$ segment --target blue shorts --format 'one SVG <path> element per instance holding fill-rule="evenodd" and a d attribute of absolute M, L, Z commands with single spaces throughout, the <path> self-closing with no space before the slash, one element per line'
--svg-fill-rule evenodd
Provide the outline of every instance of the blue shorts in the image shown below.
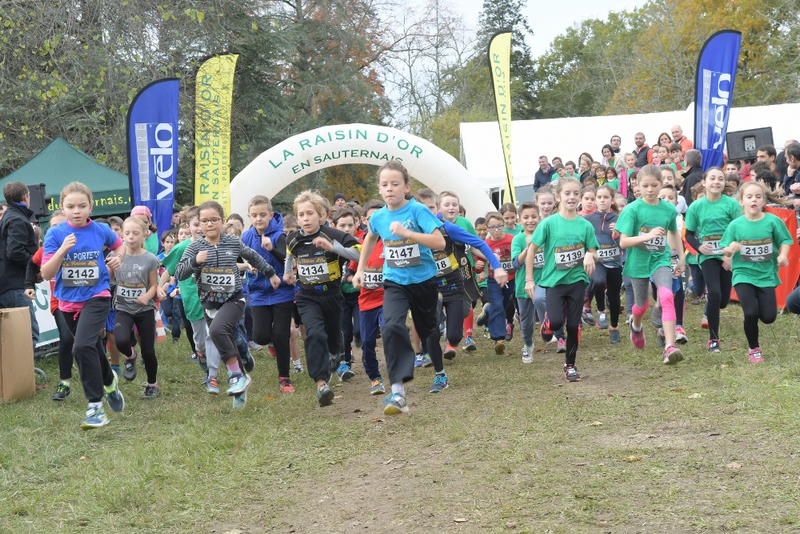
<path fill-rule="evenodd" d="M 105 326 L 106 332 L 114 334 L 115 325 L 116 309 L 112 308 L 109 313 L 108 317 L 107 317 Z"/>

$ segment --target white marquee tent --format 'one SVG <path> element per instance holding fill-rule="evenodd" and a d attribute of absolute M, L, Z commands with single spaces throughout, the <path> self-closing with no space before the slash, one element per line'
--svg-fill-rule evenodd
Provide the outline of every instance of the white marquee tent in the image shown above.
<path fill-rule="evenodd" d="M 636 132 L 644 132 L 649 145 L 655 145 L 660 132 L 669 132 L 674 124 L 680 125 L 686 136 L 693 140 L 694 104 L 685 110 L 645 114 L 512 121 L 512 168 L 516 187 L 532 185 L 540 156 L 545 154 L 550 160 L 555 156 L 577 162 L 580 153 L 587 151 L 596 159 L 600 159 L 601 147 L 609 142 L 611 136 L 615 134 L 622 136 L 622 151 L 630 151 L 635 147 L 633 139 Z M 505 181 L 505 170 L 498 126 L 496 122 L 461 123 L 461 161 L 473 177 L 489 191 L 501 189 Z M 774 143 L 780 153 L 785 140 L 800 138 L 800 103 L 781 105 L 731 108 L 728 132 L 767 127 L 772 127 Z M 524 195 L 518 194 L 518 200 L 525 200 Z"/>

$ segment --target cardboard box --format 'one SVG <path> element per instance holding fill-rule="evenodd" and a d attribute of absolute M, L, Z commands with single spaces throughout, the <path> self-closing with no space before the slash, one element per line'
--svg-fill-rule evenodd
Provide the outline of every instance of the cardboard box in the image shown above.
<path fill-rule="evenodd" d="M 33 351 L 30 312 L 29 308 L 9 308 L 0 310 L 0 398 L 4 401 L 32 398 L 35 393 L 34 358 Z"/>

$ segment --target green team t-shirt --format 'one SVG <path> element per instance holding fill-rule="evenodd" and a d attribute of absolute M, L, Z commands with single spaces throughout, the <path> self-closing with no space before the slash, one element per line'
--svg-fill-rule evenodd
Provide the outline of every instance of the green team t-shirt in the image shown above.
<path fill-rule="evenodd" d="M 516 236 L 520 234 L 523 231 L 524 227 L 519 223 L 517 223 L 515 227 L 516 228 L 511 229 L 507 228 L 508 227 L 504 228 L 504 232 L 509 235 Z"/>
<path fill-rule="evenodd" d="M 698 251 L 698 266 L 710 258 L 721 259 L 722 253 L 720 241 L 726 229 L 731 222 L 742 214 L 742 209 L 738 202 L 732 198 L 724 195 L 718 200 L 713 202 L 704 197 L 691 203 L 686 214 L 685 225 L 687 231 L 694 232 L 700 244 L 710 244 L 716 253 L 710 255 L 704 255 Z"/>
<path fill-rule="evenodd" d="M 615 226 L 616 231 L 629 237 L 635 237 L 649 232 L 655 228 L 661 227 L 668 231 L 677 231 L 676 221 L 678 213 L 676 207 L 671 203 L 661 200 L 655 205 L 651 205 L 640 199 L 627 205 L 622 211 Z M 666 235 L 626 249 L 626 261 L 623 271 L 623 275 L 633 278 L 649 278 L 658 267 L 670 267 L 671 261 L 671 252 Z"/>
<path fill-rule="evenodd" d="M 524 232 L 516 235 L 512 241 L 511 253 L 512 259 L 517 258 L 525 249 L 528 246 L 529 238 Z M 523 262 L 516 276 L 515 294 L 516 298 L 529 298 L 525 291 L 525 267 Z M 540 251 L 538 255 L 542 254 Z"/>
<path fill-rule="evenodd" d="M 540 222 L 530 240 L 544 253 L 544 265 L 539 278 L 534 277 L 535 283 L 544 287 L 554 287 L 558 285 L 566 285 L 581 281 L 588 285 L 589 280 L 583 266 L 584 257 L 591 249 L 597 249 L 598 245 L 593 226 L 583 218 L 579 216 L 573 219 L 566 219 L 557 213 Z"/>
<path fill-rule="evenodd" d="M 745 283 L 761 288 L 776 287 L 782 283 L 778 275 L 777 259 L 781 245 L 792 244 L 793 240 L 786 226 L 781 219 L 770 213 L 764 213 L 764 217 L 757 221 L 750 221 L 743 215 L 732 221 L 724 233 L 720 245 L 723 249 L 734 241 L 741 243 L 740 251 L 732 256 L 732 284 Z"/>
<path fill-rule="evenodd" d="M 153 232 L 147 237 L 144 242 L 144 248 L 149 252 L 155 255 L 158 255 L 159 245 L 159 241 L 157 233 Z"/>
<path fill-rule="evenodd" d="M 685 253 L 685 263 L 688 265 L 698 265 L 695 255 L 688 250 L 686 250 Z"/>
<path fill-rule="evenodd" d="M 178 281 L 185 317 L 191 322 L 198 321 L 204 319 L 204 313 L 198 296 L 196 283 L 193 275 L 185 280 Z M 175 245 L 168 255 L 162 260 L 162 264 L 170 274 L 170 276 L 174 276 L 176 267 L 181 259 L 184 252 L 191 242 L 190 238 L 185 240 Z"/>

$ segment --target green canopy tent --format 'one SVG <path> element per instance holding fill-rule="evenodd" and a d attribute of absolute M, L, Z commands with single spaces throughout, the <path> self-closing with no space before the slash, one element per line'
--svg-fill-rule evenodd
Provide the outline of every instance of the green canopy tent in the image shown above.
<path fill-rule="evenodd" d="M 27 184 L 46 183 L 46 192 L 53 197 L 48 206 L 51 212 L 60 208 L 60 194 L 65 185 L 74 181 L 82 182 L 92 190 L 94 206 L 92 212 L 94 217 L 128 213 L 131 209 L 130 187 L 128 176 L 98 163 L 91 157 L 75 148 L 59 136 L 35 156 L 21 167 L 0 180 L 0 202 L 5 202 L 2 193 L 3 185 L 11 181 L 17 181 Z"/>

